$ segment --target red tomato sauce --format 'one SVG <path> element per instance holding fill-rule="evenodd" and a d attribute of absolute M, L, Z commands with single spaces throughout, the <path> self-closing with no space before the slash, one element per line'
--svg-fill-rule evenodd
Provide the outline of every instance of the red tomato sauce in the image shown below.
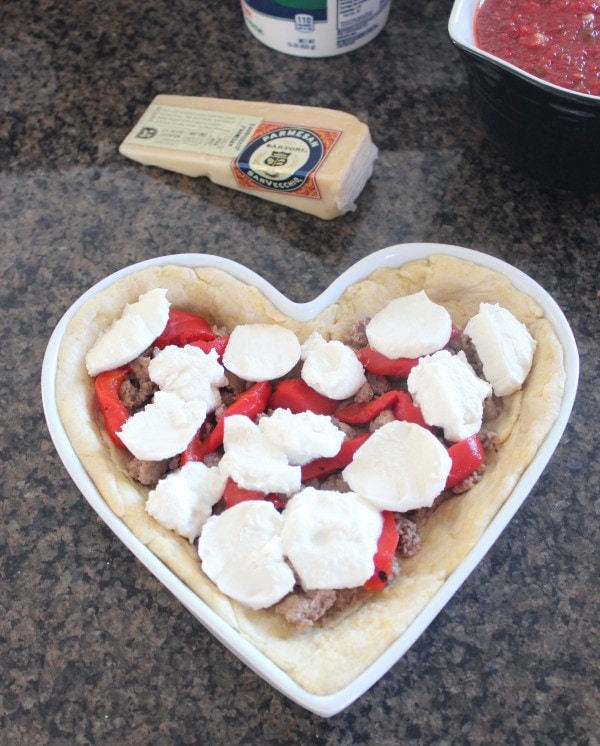
<path fill-rule="evenodd" d="M 600 0 L 482 0 L 476 14 L 474 28 L 476 44 L 479 48 L 496 56 L 543 80 L 570 90 L 600 96 Z"/>

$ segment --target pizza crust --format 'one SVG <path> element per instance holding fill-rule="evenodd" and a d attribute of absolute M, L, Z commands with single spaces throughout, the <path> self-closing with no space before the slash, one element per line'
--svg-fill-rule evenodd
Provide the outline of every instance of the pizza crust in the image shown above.
<path fill-rule="evenodd" d="M 473 547 L 510 494 L 558 416 L 565 380 L 562 348 L 550 322 L 543 318 L 543 310 L 499 273 L 453 257 L 438 255 L 393 269 L 382 269 L 347 289 L 340 299 L 309 322 L 294 321 L 280 312 L 256 289 L 215 268 L 151 267 L 129 275 L 87 301 L 72 318 L 59 351 L 56 392 L 59 413 L 74 450 L 109 507 L 152 552 L 217 613 L 308 692 L 318 695 L 334 694 L 352 681 L 404 632 Z M 526 324 L 537 343 L 532 369 L 523 390 L 505 399 L 503 415 L 488 429 L 497 429 L 504 446 L 489 458 L 484 478 L 470 490 L 445 502 L 419 527 L 424 546 L 415 557 L 401 562 L 402 574 L 394 586 L 322 625 L 306 632 L 298 632 L 271 610 L 252 611 L 225 597 L 202 572 L 194 545 L 159 524 L 144 511 L 148 490 L 127 476 L 123 454 L 107 437 L 95 403 L 93 382 L 85 369 L 85 355 L 93 343 L 121 313 L 125 304 L 156 287 L 166 288 L 172 307 L 197 312 L 219 327 L 232 327 L 241 323 L 278 323 L 292 329 L 303 342 L 315 329 L 328 339 L 346 336 L 356 320 L 368 318 L 395 297 L 424 289 L 432 300 L 445 306 L 458 327 L 478 311 L 480 301 L 500 303 Z"/>

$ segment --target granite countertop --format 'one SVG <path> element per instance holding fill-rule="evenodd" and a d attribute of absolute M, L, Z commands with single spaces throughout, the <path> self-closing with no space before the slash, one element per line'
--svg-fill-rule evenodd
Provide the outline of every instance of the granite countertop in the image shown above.
<path fill-rule="evenodd" d="M 464 69 L 447 35 L 450 0 L 393 0 L 389 21 L 381 36 L 360 50 L 335 58 L 305 61 L 268 50 L 246 31 L 237 2 L 175 0 L 171 3 L 5 0 L 0 7 L 0 74 L 3 112 L 0 120 L 0 252 L 2 272 L 2 504 L 0 696 L 0 742 L 7 744 L 424 744 L 599 744 L 598 600 L 600 460 L 588 423 L 599 408 L 599 292 L 600 196 L 553 191 L 511 168 L 490 146 L 471 111 Z M 39 381 L 45 346 L 62 313 L 93 283 L 127 264 L 166 254 L 201 251 L 243 262 L 297 301 L 311 299 L 354 262 L 374 250 L 406 242 L 436 242 L 471 247 L 514 264 L 551 292 L 570 322 L 580 350 L 581 378 L 573 414 L 559 447 L 526 502 L 478 568 L 407 654 L 359 700 L 329 720 L 313 715 L 279 694 L 221 646 L 117 540 L 91 509 L 68 476 L 50 440 L 43 415 Z M 352 213 L 327 222 L 198 180 L 141 166 L 119 156 L 117 146 L 157 92 L 321 105 L 352 112 L 367 122 L 380 152 L 373 176 Z"/>

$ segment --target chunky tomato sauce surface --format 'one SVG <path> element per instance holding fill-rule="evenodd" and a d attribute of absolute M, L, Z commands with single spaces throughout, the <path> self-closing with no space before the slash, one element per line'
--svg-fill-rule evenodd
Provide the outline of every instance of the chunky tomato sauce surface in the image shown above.
<path fill-rule="evenodd" d="M 475 21 L 475 39 L 478 47 L 544 80 L 570 90 L 600 96 L 600 0 L 483 0 L 477 11 Z"/>

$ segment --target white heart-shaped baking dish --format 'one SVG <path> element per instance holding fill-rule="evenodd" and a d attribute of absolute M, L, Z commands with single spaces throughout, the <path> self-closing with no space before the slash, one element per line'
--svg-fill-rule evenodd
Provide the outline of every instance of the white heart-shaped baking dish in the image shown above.
<path fill-rule="evenodd" d="M 42 392 L 44 411 L 52 440 L 68 472 L 89 503 L 116 535 L 135 555 L 217 639 L 255 672 L 279 691 L 308 710 L 325 717 L 338 713 L 364 693 L 398 661 L 429 625 L 485 555 L 528 495 L 554 452 L 568 421 L 577 389 L 579 362 L 576 344 L 567 320 L 553 298 L 530 277 L 505 262 L 470 249 L 440 244 L 399 244 L 377 251 L 359 261 L 344 272 L 319 296 L 307 303 L 297 303 L 288 299 L 263 278 L 239 263 L 210 254 L 180 254 L 148 260 L 122 269 L 93 286 L 74 303 L 57 325 L 48 343 L 42 370 Z M 260 290 L 281 312 L 300 321 L 310 320 L 338 299 L 348 287 L 366 278 L 379 268 L 396 267 L 413 260 L 426 258 L 435 254 L 449 255 L 501 273 L 519 290 L 527 294 L 543 309 L 545 316 L 553 326 L 563 348 L 566 382 L 558 416 L 534 458 L 478 542 L 408 627 L 378 658 L 344 688 L 326 696 L 315 695 L 305 690 L 210 608 L 149 550 L 109 508 L 78 459 L 59 417 L 55 393 L 59 349 L 69 322 L 80 307 L 93 296 L 128 275 L 150 266 L 177 265 L 188 267 L 211 267 L 225 271 L 237 279 Z"/>

